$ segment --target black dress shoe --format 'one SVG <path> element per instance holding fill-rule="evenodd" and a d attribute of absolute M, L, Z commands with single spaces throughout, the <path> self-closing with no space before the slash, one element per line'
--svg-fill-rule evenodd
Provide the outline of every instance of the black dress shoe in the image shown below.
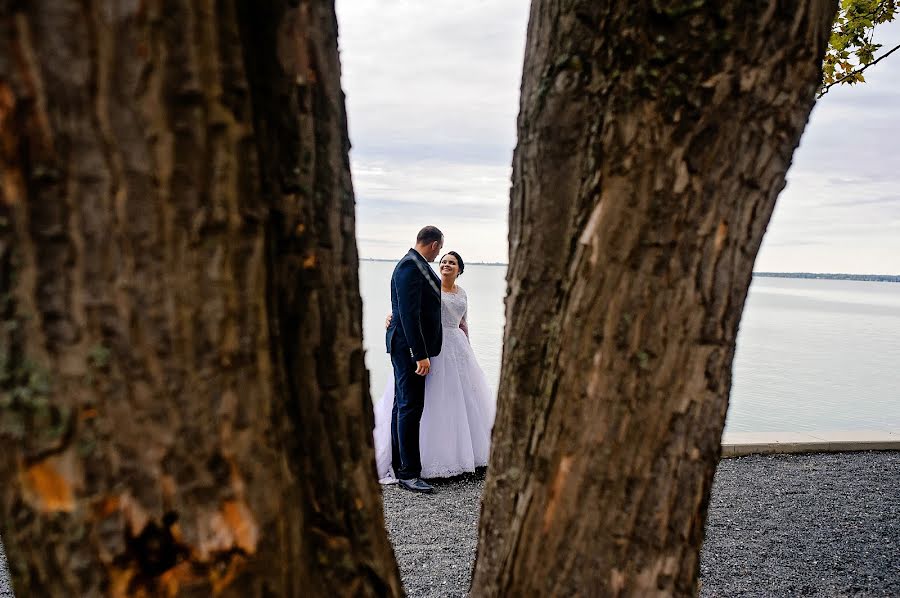
<path fill-rule="evenodd" d="M 408 480 L 400 479 L 398 481 L 398 485 L 403 488 L 410 491 L 419 493 L 430 494 L 434 492 L 434 488 L 430 485 L 419 478 L 413 478 Z"/>

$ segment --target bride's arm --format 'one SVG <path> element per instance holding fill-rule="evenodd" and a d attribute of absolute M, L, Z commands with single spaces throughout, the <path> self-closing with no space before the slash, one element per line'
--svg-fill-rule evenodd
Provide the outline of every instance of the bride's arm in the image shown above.
<path fill-rule="evenodd" d="M 469 334 L 467 322 L 467 308 L 466 311 L 463 315 L 460 322 L 459 326 L 462 331 L 463 331 L 467 338 L 469 338 Z"/>
<path fill-rule="evenodd" d="M 465 309 L 462 317 L 460 321 L 459 327 L 464 333 L 468 340 L 469 336 L 469 333 L 467 321 L 468 309 L 468 305 L 467 296 L 461 286 L 459 290 L 465 303 Z"/>

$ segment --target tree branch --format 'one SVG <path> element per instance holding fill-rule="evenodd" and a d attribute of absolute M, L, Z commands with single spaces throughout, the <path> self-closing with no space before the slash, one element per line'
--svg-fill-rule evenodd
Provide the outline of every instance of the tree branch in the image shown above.
<path fill-rule="evenodd" d="M 837 85 L 876 64 L 896 51 L 900 49 L 900 45 L 898 45 L 893 48 L 878 58 L 850 72 L 833 82 L 823 87 L 822 91 L 818 94 L 817 99 L 825 95 L 833 86 Z"/>

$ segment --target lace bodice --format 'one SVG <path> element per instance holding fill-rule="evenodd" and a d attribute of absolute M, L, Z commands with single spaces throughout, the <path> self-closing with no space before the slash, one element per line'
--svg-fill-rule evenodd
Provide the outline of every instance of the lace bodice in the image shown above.
<path fill-rule="evenodd" d="M 457 293 L 443 292 L 442 290 L 441 319 L 443 327 L 460 328 L 462 323 L 462 328 L 467 327 L 464 321 L 467 311 L 467 299 L 466 294 L 462 287 L 457 286 Z"/>

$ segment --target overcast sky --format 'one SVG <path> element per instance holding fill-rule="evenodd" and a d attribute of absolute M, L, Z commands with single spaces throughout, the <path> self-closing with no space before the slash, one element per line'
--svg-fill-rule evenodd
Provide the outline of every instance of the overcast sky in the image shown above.
<path fill-rule="evenodd" d="M 419 227 L 434 223 L 446 233 L 445 248 L 458 250 L 467 261 L 507 261 L 507 220 L 509 180 L 528 7 L 527 0 L 337 0 L 344 91 L 347 96 L 353 177 L 357 201 L 357 230 L 361 257 L 398 258 L 409 248 Z M 780 197 L 756 265 L 756 271 L 796 271 L 900 274 L 900 67 L 900 51 L 866 72 L 866 85 L 835 87 L 817 104 L 788 174 L 788 186 Z M 884 26 L 878 39 L 888 48 L 900 43 L 900 21 Z"/>

